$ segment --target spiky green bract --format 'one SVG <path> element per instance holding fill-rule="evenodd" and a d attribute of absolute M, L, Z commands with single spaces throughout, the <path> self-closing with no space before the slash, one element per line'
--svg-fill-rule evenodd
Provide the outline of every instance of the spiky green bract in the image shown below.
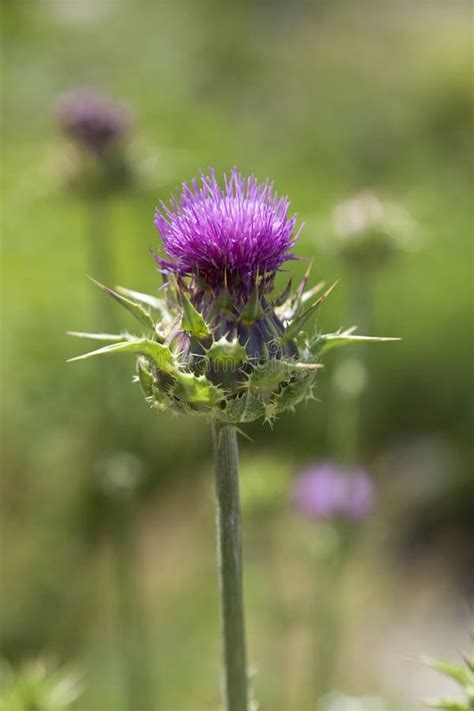
<path fill-rule="evenodd" d="M 453 698 L 449 697 L 437 699 L 431 699 L 426 702 L 429 707 L 446 711 L 474 711 L 474 658 L 464 656 L 464 665 L 424 657 L 420 661 L 425 665 L 449 678 L 459 686 L 463 694 L 464 698 Z"/>
<path fill-rule="evenodd" d="M 250 422 L 261 417 L 269 421 L 285 410 L 292 409 L 301 401 L 313 395 L 322 353 L 333 346 L 374 339 L 353 335 L 353 329 L 324 335 L 317 333 L 308 336 L 304 331 L 333 287 L 314 299 L 322 285 L 305 292 L 309 272 L 294 293 L 287 287 L 281 295 L 271 300 L 268 277 L 263 276 L 257 280 L 254 289 L 246 299 L 229 301 L 207 289 L 196 289 L 194 281 L 168 276 L 159 298 L 118 287 L 114 290 L 94 282 L 137 318 L 143 330 L 137 337 L 126 333 L 119 335 L 70 332 L 71 335 L 105 341 L 107 345 L 70 360 L 81 360 L 98 355 L 116 353 L 132 353 L 138 356 L 136 381 L 140 384 L 148 403 L 158 410 L 170 410 L 181 413 L 201 414 L 210 419 L 232 424 Z"/>

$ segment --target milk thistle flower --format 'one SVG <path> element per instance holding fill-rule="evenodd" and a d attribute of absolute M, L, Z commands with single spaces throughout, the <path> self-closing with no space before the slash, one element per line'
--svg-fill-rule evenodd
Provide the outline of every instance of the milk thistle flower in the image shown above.
<path fill-rule="evenodd" d="M 211 420 L 231 424 L 247 422 L 263 417 L 268 421 L 312 394 L 322 354 L 330 347 L 359 341 L 385 340 L 355 335 L 353 328 L 335 333 L 305 335 L 304 327 L 329 294 L 332 287 L 315 299 L 321 284 L 305 292 L 310 270 L 292 295 L 290 283 L 278 296 L 273 296 L 275 277 L 284 262 L 295 258 L 292 250 L 298 235 L 295 216 L 288 216 L 289 202 L 276 195 L 268 182 L 259 186 L 253 177 L 244 179 L 235 168 L 221 189 L 213 173 L 183 187 L 181 197 L 172 199 L 170 209 L 163 204 L 154 219 L 162 237 L 165 256 L 154 255 L 164 278 L 163 299 L 119 287 L 115 290 L 99 285 L 136 316 L 147 329 L 147 335 L 138 338 L 125 334 L 102 338 L 115 342 L 77 359 L 113 352 L 138 353 L 137 376 L 148 402 L 156 409 L 203 415 Z M 88 334 L 100 340 L 102 334 Z"/>
<path fill-rule="evenodd" d="M 340 639 L 340 596 L 344 588 L 343 575 L 357 536 L 357 526 L 371 514 L 375 505 L 375 489 L 369 474 L 363 469 L 344 466 L 328 460 L 313 462 L 303 469 L 296 478 L 291 493 L 292 502 L 299 513 L 312 523 L 320 524 L 317 538 L 310 535 L 306 537 L 316 568 L 316 576 L 321 579 L 315 587 L 318 596 L 314 603 L 312 619 L 314 650 L 310 663 L 310 674 L 315 683 L 315 691 L 318 697 L 330 690 L 337 658 Z"/>
<path fill-rule="evenodd" d="M 90 88 L 79 88 L 64 95 L 59 99 L 56 111 L 58 122 L 65 135 L 72 139 L 84 149 L 93 153 L 101 153 L 109 148 L 113 144 L 121 140 L 129 133 L 132 121 L 130 110 L 125 104 L 113 101 L 104 95 Z"/>
<path fill-rule="evenodd" d="M 365 518 L 372 512 L 375 502 L 375 490 L 371 479 L 365 470 L 345 468 L 329 462 L 315 462 L 303 470 L 295 480 L 293 491 L 293 499 L 297 508 L 305 517 L 315 520 L 342 519 L 349 522 L 354 522 Z"/>
<path fill-rule="evenodd" d="M 295 232 L 296 216 L 289 216 L 289 199 L 278 197 L 269 181 L 259 185 L 255 177 L 243 178 L 234 167 L 229 178 L 225 178 L 225 189 L 220 189 L 213 170 L 209 176 L 201 175 L 201 184 L 195 179 L 190 187 L 184 184 L 180 200 L 172 199 L 171 210 L 162 202 L 162 212 L 156 211 L 155 224 L 161 235 L 169 260 L 156 259 L 166 268 L 175 273 L 192 277 L 200 277 L 202 282 L 218 292 L 229 291 L 242 299 L 249 298 L 261 276 L 267 286 L 280 266 L 287 260 L 293 257 L 291 250 L 298 236 Z"/>
<path fill-rule="evenodd" d="M 133 126 L 132 110 L 124 103 L 115 101 L 96 90 L 87 87 L 73 90 L 60 97 L 57 103 L 55 115 L 58 126 L 62 132 L 71 142 L 71 150 L 65 154 L 64 171 L 66 181 L 75 192 L 91 200 L 95 200 L 123 189 L 133 183 L 134 173 L 125 145 Z"/>
<path fill-rule="evenodd" d="M 137 317 L 146 331 L 144 335 L 73 334 L 111 342 L 106 346 L 71 360 L 78 360 L 101 354 L 126 352 L 137 354 L 137 377 L 148 403 L 155 409 L 202 415 L 212 422 L 216 464 L 217 528 L 224 649 L 224 699 L 226 711 L 247 711 L 248 697 L 243 612 L 237 441 L 235 425 L 263 418 L 268 421 L 312 395 L 322 354 L 332 346 L 373 339 L 354 335 L 354 328 L 329 334 L 305 334 L 304 329 L 332 289 L 318 295 L 322 284 L 306 291 L 309 269 L 295 292 L 291 293 L 291 280 L 281 293 L 274 296 L 275 278 L 284 263 L 295 258 L 293 248 L 297 239 L 296 216 L 289 214 L 289 200 L 279 197 L 269 181 L 259 184 L 254 177 L 244 178 L 234 167 L 221 188 L 213 171 L 188 185 L 184 182 L 180 196 L 172 198 L 169 207 L 162 203 L 154 218 L 163 242 L 164 255 L 154 255 L 165 284 L 160 298 L 121 288 L 98 285 Z"/>

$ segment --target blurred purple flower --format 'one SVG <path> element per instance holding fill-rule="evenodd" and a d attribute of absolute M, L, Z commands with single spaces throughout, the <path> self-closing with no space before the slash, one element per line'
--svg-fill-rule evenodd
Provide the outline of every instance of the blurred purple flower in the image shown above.
<path fill-rule="evenodd" d="M 227 287 L 232 291 L 241 290 L 249 292 L 254 289 L 258 278 L 270 278 L 286 260 L 294 258 L 291 251 L 299 234 L 294 234 L 297 216 L 288 216 L 289 199 L 279 197 L 268 180 L 260 185 L 254 176 L 245 178 L 233 167 L 230 176 L 224 176 L 224 188 L 219 187 L 213 170 L 207 175 L 202 173 L 199 181 L 195 178 L 190 185 L 183 183 L 181 196 L 171 198 L 170 209 L 162 202 L 155 216 L 155 224 L 161 236 L 168 259 L 156 256 L 156 261 L 164 270 L 183 276 L 194 276 L 217 291 Z"/>
<path fill-rule="evenodd" d="M 306 468 L 296 479 L 293 491 L 293 499 L 297 507 L 302 514 L 313 519 L 324 519 L 340 517 L 351 521 L 355 521 L 365 518 L 372 512 L 375 502 L 375 492 L 371 477 L 362 469 L 347 469 L 330 462 L 317 462 Z"/>
<path fill-rule="evenodd" d="M 62 96 L 58 101 L 56 113 L 59 124 L 65 134 L 92 153 L 101 153 L 111 145 L 124 137 L 131 130 L 132 116 L 130 109 L 124 104 L 116 102 L 104 95 L 90 88 L 81 88 L 70 92 Z"/>

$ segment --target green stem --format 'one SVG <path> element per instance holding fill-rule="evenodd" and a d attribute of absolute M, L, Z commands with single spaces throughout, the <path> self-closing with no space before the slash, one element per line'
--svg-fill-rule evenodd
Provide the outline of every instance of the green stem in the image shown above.
<path fill-rule="evenodd" d="M 317 602 L 318 609 L 315 618 L 315 664 L 314 668 L 316 672 L 316 697 L 318 701 L 332 689 L 336 664 L 339 632 L 339 597 L 341 590 L 336 586 L 334 589 L 325 590 Z M 328 580 L 332 582 L 332 575 Z"/>
<path fill-rule="evenodd" d="M 341 608 L 345 589 L 344 582 L 345 567 L 350 555 L 351 541 L 342 531 L 341 533 L 345 538 L 342 549 L 336 553 L 336 557 L 326 567 L 325 574 L 321 577 L 321 568 L 317 566 L 317 577 L 322 579 L 321 586 L 313 615 L 315 651 L 313 663 L 313 669 L 315 670 L 316 696 L 318 700 L 333 688 L 334 677 L 337 667 L 339 647 L 342 628 L 341 619 L 342 612 Z"/>
<path fill-rule="evenodd" d="M 123 651 L 124 675 L 126 682 L 127 707 L 134 711 L 151 711 L 156 708 L 153 704 L 148 664 L 147 643 L 145 631 L 146 624 L 140 592 L 137 587 L 136 568 L 136 543 L 134 515 L 129 504 L 125 503 L 121 506 L 117 503 L 117 519 L 115 525 L 114 538 L 116 561 L 120 643 Z"/>
<path fill-rule="evenodd" d="M 213 425 L 213 434 L 215 458 L 217 546 L 222 620 L 224 669 L 223 680 L 224 711 L 247 711 L 248 703 L 242 576 L 241 532 L 238 467 L 238 447 L 235 427 L 221 423 Z"/>

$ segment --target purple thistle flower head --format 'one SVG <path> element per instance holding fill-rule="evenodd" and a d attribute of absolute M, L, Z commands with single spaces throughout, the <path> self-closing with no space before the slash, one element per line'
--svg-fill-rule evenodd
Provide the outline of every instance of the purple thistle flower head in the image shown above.
<path fill-rule="evenodd" d="M 323 520 L 333 518 L 340 518 L 350 521 L 356 521 L 366 518 L 373 510 L 375 503 L 375 491 L 371 478 L 363 469 L 346 469 L 329 462 L 318 462 L 309 466 L 297 477 L 293 491 L 293 499 L 299 511 L 306 517 L 317 520 Z"/>
<path fill-rule="evenodd" d="M 197 278 L 201 285 L 206 285 L 217 291 L 227 287 L 230 291 L 248 293 L 254 289 L 258 281 L 270 282 L 275 273 L 285 261 L 295 258 L 291 251 L 299 234 L 295 233 L 296 215 L 289 216 L 289 199 L 277 196 L 270 181 L 259 184 L 254 176 L 244 178 L 234 166 L 229 177 L 225 175 L 223 189 L 219 186 L 214 171 L 210 170 L 209 175 L 202 173 L 199 181 L 195 178 L 190 185 L 184 183 L 180 197 L 173 197 L 168 208 L 163 202 L 155 217 L 155 224 L 162 238 L 167 258 L 154 257 L 164 271 Z"/>
<path fill-rule="evenodd" d="M 129 132 L 132 122 L 131 111 L 126 105 L 113 101 L 104 95 L 90 88 L 81 88 L 68 93 L 61 97 L 58 103 L 56 113 L 59 124 L 65 134 L 90 152 L 100 154 L 107 148 L 121 139 Z"/>

